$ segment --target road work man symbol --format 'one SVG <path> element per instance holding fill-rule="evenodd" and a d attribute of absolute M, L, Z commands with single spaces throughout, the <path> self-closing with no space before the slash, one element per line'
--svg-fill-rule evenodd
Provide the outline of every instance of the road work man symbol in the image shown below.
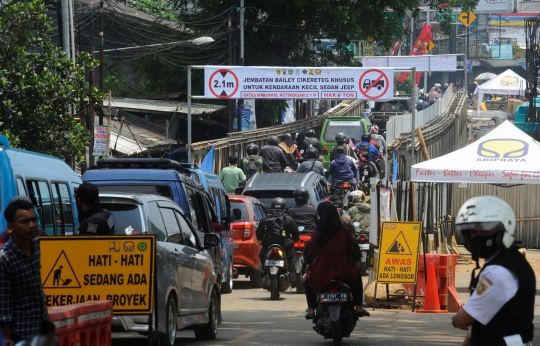
<path fill-rule="evenodd" d="M 65 286 L 69 284 L 72 280 L 70 279 L 63 280 L 61 277 L 61 274 L 63 267 L 61 264 L 58 269 L 54 270 L 53 283 L 54 286 L 58 286 L 60 285 L 60 281 L 62 281 L 62 285 Z"/>

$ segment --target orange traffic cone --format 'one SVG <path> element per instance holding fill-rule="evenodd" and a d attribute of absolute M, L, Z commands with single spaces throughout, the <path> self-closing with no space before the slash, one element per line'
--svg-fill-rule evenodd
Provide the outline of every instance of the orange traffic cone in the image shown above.
<path fill-rule="evenodd" d="M 448 313 L 448 310 L 440 310 L 440 305 L 438 292 L 435 272 L 435 268 L 434 263 L 430 262 L 428 265 L 428 276 L 427 280 L 425 297 L 424 302 L 424 310 L 416 310 L 416 312 L 421 313 Z"/>

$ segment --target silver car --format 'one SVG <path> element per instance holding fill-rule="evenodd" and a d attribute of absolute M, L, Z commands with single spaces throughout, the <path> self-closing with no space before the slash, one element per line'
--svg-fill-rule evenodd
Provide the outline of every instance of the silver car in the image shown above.
<path fill-rule="evenodd" d="M 204 242 L 198 238 L 197 233 L 180 207 L 169 199 L 158 195 L 115 193 L 101 193 L 100 197 L 101 205 L 112 213 L 116 219 L 115 230 L 116 235 L 156 234 L 156 244 L 157 288 L 154 311 L 158 311 L 158 332 L 160 345 L 170 346 L 175 344 L 177 329 L 193 328 L 197 339 L 206 340 L 216 339 L 221 308 L 221 296 L 211 257 L 207 250 L 218 245 L 221 239 L 215 234 L 204 234 Z M 113 317 L 113 327 L 127 331 L 138 332 L 144 334 L 148 332 L 148 315 L 122 315 Z"/>

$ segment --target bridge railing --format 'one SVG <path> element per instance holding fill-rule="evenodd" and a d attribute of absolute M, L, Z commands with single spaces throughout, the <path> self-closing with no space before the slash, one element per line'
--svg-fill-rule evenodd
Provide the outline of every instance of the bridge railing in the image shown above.
<path fill-rule="evenodd" d="M 343 102 L 319 116 L 306 118 L 289 123 L 265 128 L 240 132 L 228 133 L 226 138 L 219 139 L 194 143 L 192 145 L 192 154 L 193 162 L 200 165 L 205 156 L 212 146 L 214 147 L 214 172 L 219 173 L 221 169 L 228 166 L 228 155 L 235 154 L 240 158 L 246 155 L 245 148 L 249 143 L 256 143 L 260 148 L 266 144 L 267 138 L 271 135 L 275 135 L 280 136 L 286 133 L 294 133 L 313 128 L 318 134 L 322 125 L 326 117 L 347 116 L 360 116 L 364 108 L 364 101 L 357 100 Z"/>

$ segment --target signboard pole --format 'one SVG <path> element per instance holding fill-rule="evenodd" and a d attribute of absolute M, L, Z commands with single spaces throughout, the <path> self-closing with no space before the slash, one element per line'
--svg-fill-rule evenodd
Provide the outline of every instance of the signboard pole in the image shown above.
<path fill-rule="evenodd" d="M 417 89 L 415 84 L 413 82 L 412 94 L 413 106 L 411 112 L 411 119 L 412 117 L 411 124 L 411 168 L 415 163 L 415 126 L 416 109 L 417 95 Z M 414 79 L 416 76 L 416 69 L 414 66 L 412 69 L 412 75 Z"/>
<path fill-rule="evenodd" d="M 187 128 L 187 157 L 187 161 L 190 165 L 192 162 L 192 155 L 191 151 L 192 137 L 192 119 L 191 98 L 192 94 L 191 87 L 191 65 L 188 65 L 187 68 Z"/>
<path fill-rule="evenodd" d="M 148 316 L 148 333 L 147 346 L 159 345 L 159 339 L 160 335 L 159 330 L 159 320 L 158 305 L 157 292 L 158 286 L 156 274 L 157 272 L 157 264 L 154 260 L 153 280 L 154 292 L 154 297 L 149 298 L 153 300 L 153 313 Z M 156 338 L 153 337 L 155 332 Z M 155 328 L 153 327 L 155 323 Z"/>

